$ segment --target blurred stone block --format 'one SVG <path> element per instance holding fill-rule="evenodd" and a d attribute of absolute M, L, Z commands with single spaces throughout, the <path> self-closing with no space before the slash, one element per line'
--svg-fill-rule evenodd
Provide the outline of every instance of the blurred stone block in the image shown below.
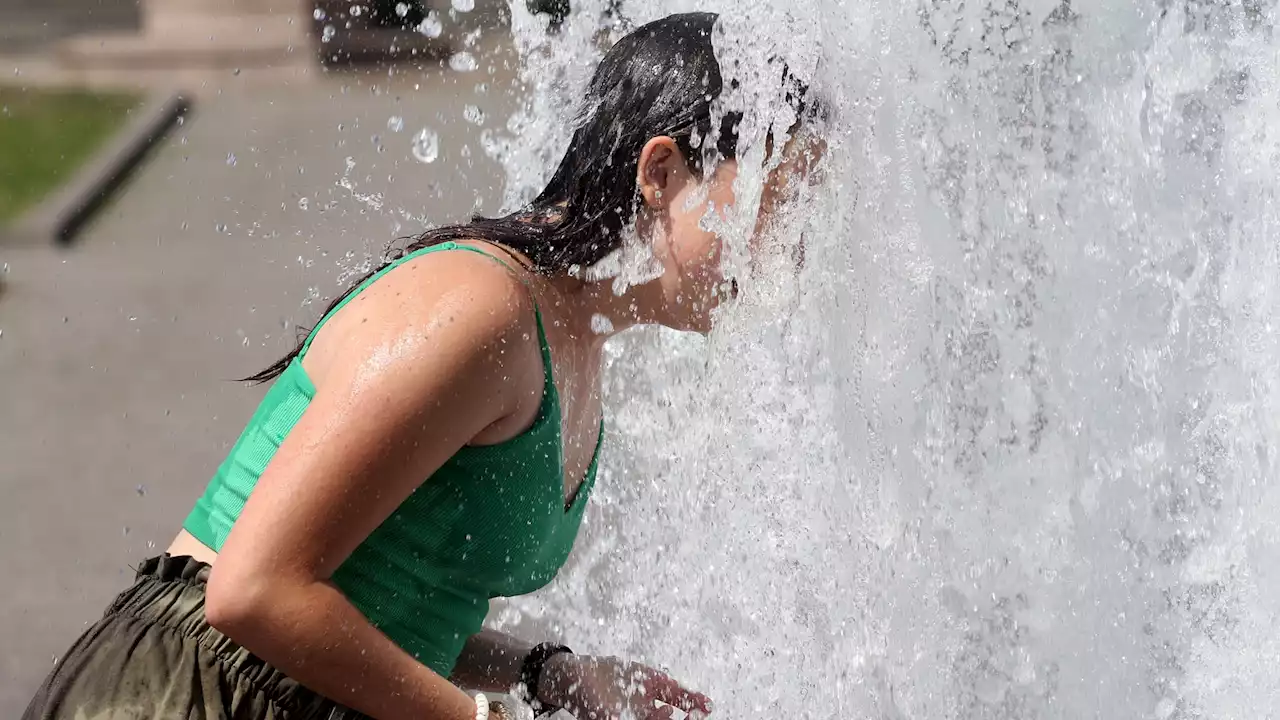
<path fill-rule="evenodd" d="M 430 0 L 314 0 L 313 33 L 319 40 L 320 61 L 327 65 L 357 64 L 386 61 L 438 60 L 451 54 L 456 38 L 445 15 L 450 1 Z M 439 34 L 433 37 L 419 31 L 419 24 L 432 11 L 441 28 Z"/>
<path fill-rule="evenodd" d="M 142 0 L 142 32 L 91 34 L 75 37 L 61 43 L 56 50 L 60 64 L 69 69 L 181 69 L 194 68 L 225 69 L 244 67 L 274 67 L 312 61 L 312 42 L 309 33 L 311 4 L 302 0 Z"/>

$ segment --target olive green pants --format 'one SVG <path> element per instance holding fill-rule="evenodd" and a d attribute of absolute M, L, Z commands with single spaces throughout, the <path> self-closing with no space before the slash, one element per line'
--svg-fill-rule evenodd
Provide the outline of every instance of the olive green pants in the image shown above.
<path fill-rule="evenodd" d="M 353 720 L 365 717 L 311 692 L 209 626 L 204 615 L 205 586 L 210 567 L 186 557 L 164 556 L 146 561 L 138 571 L 136 583 L 117 597 L 102 619 L 79 638 L 44 683 L 23 715 L 23 720 Z"/>

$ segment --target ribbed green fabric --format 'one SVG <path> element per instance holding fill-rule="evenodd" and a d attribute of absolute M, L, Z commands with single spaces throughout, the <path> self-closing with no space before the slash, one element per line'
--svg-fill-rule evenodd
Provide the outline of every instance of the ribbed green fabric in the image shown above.
<path fill-rule="evenodd" d="M 362 543 L 334 575 L 333 581 L 366 617 L 405 650 L 442 675 L 448 676 L 467 638 L 480 630 L 491 598 L 529 593 L 547 584 L 565 562 L 574 543 L 597 470 L 596 458 L 569 508 L 564 505 L 560 405 L 552 374 L 550 353 L 540 315 L 537 319 L 545 373 L 544 393 L 538 416 L 528 431 L 500 445 L 464 447 L 429 478 Z M 211 549 L 220 550 L 257 481 L 314 396 L 315 388 L 302 366 L 300 354 L 276 380 L 183 525 L 186 530 Z M 347 301 L 393 267 L 428 252 L 457 249 L 476 252 L 501 261 L 478 249 L 450 242 L 415 251 L 366 281 L 347 297 Z"/>

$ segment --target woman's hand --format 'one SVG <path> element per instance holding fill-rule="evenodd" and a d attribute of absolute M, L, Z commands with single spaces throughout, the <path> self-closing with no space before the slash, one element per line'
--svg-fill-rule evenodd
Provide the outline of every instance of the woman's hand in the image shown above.
<path fill-rule="evenodd" d="M 670 720 L 677 709 L 687 713 L 710 714 L 712 701 L 706 696 L 686 689 L 666 674 L 640 664 L 616 658 L 589 657 L 563 653 L 550 659 L 544 669 L 540 686 L 546 690 L 540 693 L 546 700 L 563 707 L 579 720 Z"/>

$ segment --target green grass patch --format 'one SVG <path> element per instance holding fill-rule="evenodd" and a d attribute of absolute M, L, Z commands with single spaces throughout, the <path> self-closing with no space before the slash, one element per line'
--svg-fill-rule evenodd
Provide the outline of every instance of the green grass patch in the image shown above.
<path fill-rule="evenodd" d="M 126 121 L 129 111 L 139 105 L 140 98 L 132 95 L 78 90 L 17 88 L 0 86 L 0 223 L 12 220 L 70 178 Z"/>

